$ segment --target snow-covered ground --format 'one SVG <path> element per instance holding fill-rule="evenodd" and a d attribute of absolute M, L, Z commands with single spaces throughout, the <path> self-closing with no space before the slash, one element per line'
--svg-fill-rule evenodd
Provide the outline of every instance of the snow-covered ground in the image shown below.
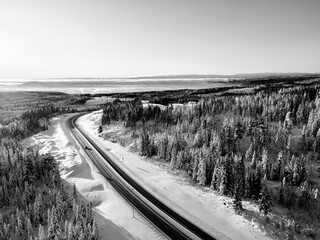
<path fill-rule="evenodd" d="M 50 153 L 56 158 L 59 163 L 62 178 L 69 184 L 75 184 L 78 190 L 85 199 L 92 202 L 96 213 L 95 215 L 99 229 L 101 239 L 158 239 L 160 240 L 166 238 L 161 234 L 142 217 L 136 212 L 133 213 L 133 209 L 108 183 L 97 171 L 82 149 L 80 149 L 67 128 L 65 123 L 67 118 L 72 115 L 64 115 L 52 119 L 48 130 L 35 135 L 23 141 L 22 144 L 26 146 L 34 146 L 38 148 L 40 153 Z"/>
<path fill-rule="evenodd" d="M 105 140 L 98 136 L 97 130 L 101 119 L 102 111 L 96 111 L 79 118 L 77 123 L 102 147 L 106 150 L 108 154 L 112 157 L 130 174 L 140 181 L 149 190 L 174 209 L 206 230 L 219 239 L 269 239 L 263 229 L 263 225 L 243 217 L 235 214 L 232 208 L 232 199 L 219 195 L 210 189 L 192 186 L 179 175 L 173 175 L 160 165 L 150 160 L 145 159 L 135 153 L 129 151 L 128 148 L 123 147 L 118 144 Z M 257 212 L 257 207 L 247 202 L 243 202 L 244 207 L 248 213 L 253 212 Z M 106 200 L 96 209 L 103 209 L 103 204 L 108 204 Z"/>

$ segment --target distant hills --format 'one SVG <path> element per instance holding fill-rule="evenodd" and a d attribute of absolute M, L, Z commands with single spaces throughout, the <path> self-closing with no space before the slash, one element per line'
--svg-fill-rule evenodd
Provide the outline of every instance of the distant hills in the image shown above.
<path fill-rule="evenodd" d="M 227 78 L 231 79 L 238 78 L 246 78 L 251 79 L 249 78 L 272 77 L 299 77 L 303 76 L 310 77 L 314 76 L 315 77 L 319 77 L 320 73 L 238 73 L 240 74 L 226 75 L 210 74 L 200 75 L 196 74 L 178 75 L 168 75 L 154 76 L 150 76 L 136 77 L 131 79 L 177 79 L 206 78 Z"/>
<path fill-rule="evenodd" d="M 277 77 L 320 77 L 320 73 L 302 73 L 296 72 L 298 73 L 251 73 L 225 74 L 188 74 L 166 75 L 152 76 L 130 77 L 115 77 L 113 78 L 109 77 L 105 78 L 101 77 L 100 78 L 88 77 L 74 78 L 76 77 L 54 78 L 31 80 L 27 82 L 40 82 L 44 81 L 48 82 L 71 81 L 77 80 L 82 81 L 89 81 L 87 82 L 95 81 L 99 81 L 104 80 L 109 82 L 113 80 L 117 81 L 122 80 L 145 80 L 145 79 L 149 80 L 153 79 L 157 80 L 162 79 L 160 80 L 171 79 L 225 79 L 223 78 L 232 79 L 237 79 L 241 78 L 242 79 L 246 78 L 249 79 L 254 78 Z"/>
<path fill-rule="evenodd" d="M 261 85 L 286 84 L 299 84 L 303 82 L 305 84 L 311 84 L 315 81 L 320 81 L 320 74 L 310 73 L 250 73 L 248 74 L 220 75 L 215 74 L 201 75 L 195 74 L 181 75 L 152 76 L 129 78 L 57 78 L 33 80 L 22 80 L 19 84 L 4 86 L 1 87 L 2 91 L 50 91 L 79 94 L 90 93 L 88 94 L 107 93 L 130 92 L 157 91 L 169 90 L 188 89 L 192 90 L 199 89 L 213 89 L 225 87 L 234 87 L 245 86 L 245 87 Z"/>

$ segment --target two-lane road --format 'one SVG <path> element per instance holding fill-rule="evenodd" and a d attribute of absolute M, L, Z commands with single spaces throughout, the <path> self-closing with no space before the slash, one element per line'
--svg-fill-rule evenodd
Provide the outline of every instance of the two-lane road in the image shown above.
<path fill-rule="evenodd" d="M 131 177 L 124 172 L 119 165 L 114 162 L 89 136 L 76 125 L 76 120 L 85 113 L 77 115 L 70 118 L 68 125 L 75 138 L 85 149 L 84 149 L 91 160 L 103 176 L 109 180 L 111 185 L 131 204 L 155 226 L 165 235 L 172 239 L 206 239 L 210 240 L 215 238 L 179 214 L 171 208 L 163 203 Z"/>

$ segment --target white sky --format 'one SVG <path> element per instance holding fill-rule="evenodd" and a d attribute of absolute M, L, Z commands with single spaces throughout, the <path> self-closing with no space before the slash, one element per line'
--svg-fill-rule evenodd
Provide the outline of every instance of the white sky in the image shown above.
<path fill-rule="evenodd" d="M 192 0 L 19 0 L 0 0 L 0 78 L 43 78 L 66 77 L 113 77 L 180 74 L 225 74 L 257 72 L 320 72 L 320 0 L 314 0 Z"/>

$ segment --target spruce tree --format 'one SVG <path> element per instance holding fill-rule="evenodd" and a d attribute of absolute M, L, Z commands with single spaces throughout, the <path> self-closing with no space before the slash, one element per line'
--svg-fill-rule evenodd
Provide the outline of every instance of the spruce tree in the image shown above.
<path fill-rule="evenodd" d="M 233 195 L 234 187 L 235 178 L 234 173 L 235 173 L 234 168 L 234 160 L 233 156 L 230 155 L 226 157 L 225 167 L 226 181 L 226 190 L 227 194 Z"/>
<path fill-rule="evenodd" d="M 176 165 L 177 159 L 177 149 L 175 145 L 172 146 L 171 154 L 171 158 L 170 163 L 171 169 L 174 169 Z"/>
<path fill-rule="evenodd" d="M 103 125 L 99 125 L 98 132 L 99 134 L 102 133 L 102 129 L 103 131 L 102 126 Z"/>
<path fill-rule="evenodd" d="M 235 175 L 234 173 L 235 179 L 235 183 L 238 184 L 239 192 L 240 197 L 241 196 L 244 196 L 245 192 L 245 176 L 246 176 L 244 159 L 243 155 L 237 155 L 239 156 L 235 156 Z"/>
<path fill-rule="evenodd" d="M 28 216 L 27 221 L 27 235 L 28 239 L 34 239 L 33 229 L 30 218 Z"/>
<path fill-rule="evenodd" d="M 312 197 L 309 190 L 309 185 L 307 181 L 305 181 L 302 185 L 302 193 L 299 199 L 298 203 L 299 207 L 301 207 L 306 209 L 310 209 L 310 207 L 312 203 Z"/>
<path fill-rule="evenodd" d="M 258 162 L 257 157 L 256 151 L 254 151 L 252 157 L 250 166 L 252 169 L 256 169 L 257 165 L 257 160 Z"/>
<path fill-rule="evenodd" d="M 92 240 L 98 240 L 99 238 L 99 234 L 98 227 L 95 221 L 94 222 L 92 228 L 91 234 L 89 239 Z"/>
<path fill-rule="evenodd" d="M 213 190 L 218 190 L 218 179 L 220 179 L 219 176 L 219 167 L 221 167 L 217 164 L 216 164 L 213 171 L 211 183 L 211 188 L 215 189 Z"/>
<path fill-rule="evenodd" d="M 228 190 L 227 192 L 227 176 L 225 164 L 223 164 L 220 170 L 220 175 L 219 192 L 221 194 L 227 194 Z"/>
<path fill-rule="evenodd" d="M 4 223 L 1 211 L 0 214 L 0 239 L 4 239 L 4 234 L 5 236 L 4 229 Z"/>
<path fill-rule="evenodd" d="M 176 168 L 180 169 L 182 168 L 184 164 L 184 159 L 185 161 L 184 156 L 184 150 L 182 150 L 178 152 L 176 160 Z"/>
<path fill-rule="evenodd" d="M 75 184 L 73 184 L 73 189 L 72 196 L 73 194 L 73 198 L 76 202 L 78 200 L 78 196 L 77 189 Z"/>
<path fill-rule="evenodd" d="M 40 223 L 39 227 L 38 238 L 40 240 L 46 240 L 45 231 L 42 225 Z"/>
<path fill-rule="evenodd" d="M 199 156 L 198 152 L 194 152 L 196 153 L 193 153 L 193 166 L 192 175 L 192 179 L 195 183 L 197 180 L 198 167 L 199 161 Z"/>
<path fill-rule="evenodd" d="M 263 150 L 261 165 L 262 163 L 262 173 L 268 177 L 266 178 L 270 178 L 270 168 L 269 166 L 270 162 L 267 149 L 265 147 Z"/>
<path fill-rule="evenodd" d="M 76 235 L 74 229 L 74 225 L 70 222 L 68 227 L 68 231 L 67 238 L 69 240 L 76 240 Z"/>
<path fill-rule="evenodd" d="M 278 165 L 278 176 L 279 180 L 282 180 L 285 176 L 285 157 L 284 159 L 283 151 L 280 151 L 278 155 L 277 163 Z"/>
<path fill-rule="evenodd" d="M 201 151 L 200 150 L 199 158 L 198 169 L 197 176 L 197 180 L 200 185 L 204 186 L 206 182 L 206 165 L 205 160 Z"/>
<path fill-rule="evenodd" d="M 56 211 L 55 207 L 53 206 L 51 211 L 50 220 L 48 228 L 48 237 L 49 239 L 58 240 L 61 232 L 61 228 L 60 228 Z"/>
<path fill-rule="evenodd" d="M 238 214 L 242 214 L 243 210 L 242 201 L 240 197 L 240 191 L 239 193 L 240 188 L 238 183 L 236 183 L 235 186 L 234 196 L 233 203 L 233 207 L 236 213 Z"/>
<path fill-rule="evenodd" d="M 259 211 L 262 212 L 266 217 L 270 211 L 271 213 L 272 201 L 272 200 L 267 187 L 266 182 L 263 187 L 260 195 L 259 204 Z"/>

